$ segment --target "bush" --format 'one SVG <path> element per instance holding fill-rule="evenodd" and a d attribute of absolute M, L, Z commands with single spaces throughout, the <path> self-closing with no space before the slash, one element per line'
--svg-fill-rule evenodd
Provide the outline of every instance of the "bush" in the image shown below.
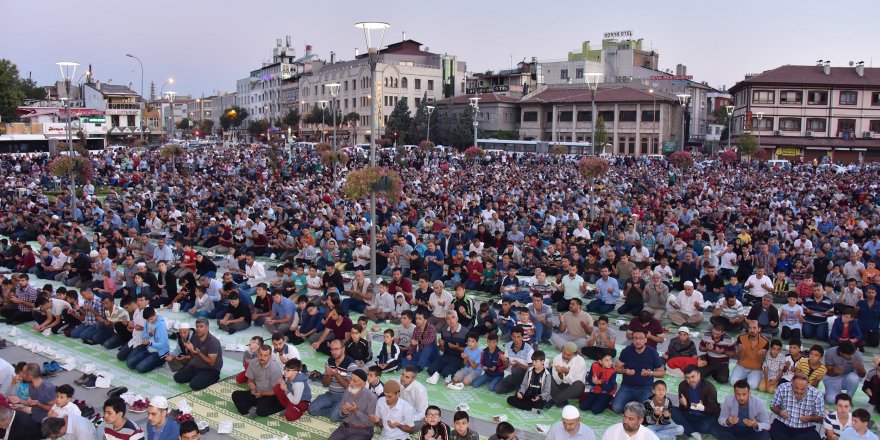
<path fill-rule="evenodd" d="M 91 163 L 88 159 L 82 157 L 60 156 L 55 159 L 49 164 L 49 168 L 54 176 L 64 178 L 73 175 L 77 183 L 84 183 L 90 181 L 94 178 L 95 170 Z"/>
<path fill-rule="evenodd" d="M 349 156 L 345 152 L 341 151 L 325 151 L 321 153 L 321 162 L 326 166 L 332 166 L 337 163 L 343 166 L 347 165 L 349 161 Z"/>
<path fill-rule="evenodd" d="M 346 195 L 352 199 L 363 199 L 369 196 L 372 191 L 384 195 L 395 202 L 399 199 L 402 189 L 402 181 L 400 176 L 396 171 L 383 167 L 374 167 L 368 166 L 350 172 L 347 177 L 343 190 Z"/>
<path fill-rule="evenodd" d="M 685 151 L 676 151 L 668 157 L 669 162 L 680 169 L 686 169 L 692 167 L 695 163 L 693 155 L 689 152 Z"/>
<path fill-rule="evenodd" d="M 467 148 L 464 152 L 466 159 L 472 159 L 484 156 L 485 153 L 483 149 L 477 146 L 472 146 Z"/>
<path fill-rule="evenodd" d="M 319 155 L 321 155 L 325 152 L 330 151 L 333 149 L 332 145 L 326 142 L 323 142 L 316 144 L 314 148 Z"/>
<path fill-rule="evenodd" d="M 607 173 L 610 167 L 608 161 L 603 158 L 596 156 L 589 156 L 581 159 L 578 163 L 578 170 L 583 177 L 592 180 L 602 176 Z"/>
<path fill-rule="evenodd" d="M 432 149 L 436 146 L 435 145 L 434 143 L 426 140 L 424 140 L 419 143 L 419 148 L 424 151 L 427 151 Z"/>
<path fill-rule="evenodd" d="M 737 154 L 734 150 L 725 150 L 720 154 L 719 158 L 722 163 L 731 164 L 737 162 L 738 159 Z"/>

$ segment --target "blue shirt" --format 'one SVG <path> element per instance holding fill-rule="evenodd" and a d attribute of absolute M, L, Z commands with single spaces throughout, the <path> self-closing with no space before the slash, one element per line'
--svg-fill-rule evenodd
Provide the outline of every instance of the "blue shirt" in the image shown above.
<path fill-rule="evenodd" d="M 148 422 L 146 432 L 147 436 L 147 440 L 178 440 L 180 426 L 178 422 L 167 416 L 165 423 L 160 431 L 149 423 Z"/>
<path fill-rule="evenodd" d="M 615 304 L 620 295 L 619 285 L 617 280 L 614 278 L 609 276 L 607 281 L 601 278 L 596 281 L 596 287 L 598 294 L 597 298 L 608 304 Z M 611 293 L 607 292 L 609 288 L 613 289 Z"/>
<path fill-rule="evenodd" d="M 873 306 L 868 306 L 867 300 L 864 299 L 857 302 L 856 306 L 859 310 L 857 318 L 859 325 L 863 331 L 866 330 L 870 330 L 877 331 L 880 326 L 880 301 L 875 300 Z"/>
<path fill-rule="evenodd" d="M 878 440 L 878 436 L 869 430 L 867 430 L 865 435 L 860 435 L 852 426 L 848 427 L 841 433 L 840 440 Z"/>
<path fill-rule="evenodd" d="M 436 258 L 433 261 L 429 262 L 427 266 L 428 270 L 438 270 L 442 269 L 444 262 L 444 253 L 440 249 L 435 247 L 434 252 L 426 250 L 424 254 L 425 258 L 432 256 Z"/>
<path fill-rule="evenodd" d="M 282 296 L 280 303 L 276 302 L 273 302 L 272 309 L 273 319 L 284 319 L 289 317 L 292 319 L 293 314 L 296 309 L 296 305 L 288 298 Z"/>
<path fill-rule="evenodd" d="M 638 353 L 633 345 L 629 345 L 622 350 L 618 360 L 623 363 L 625 369 L 635 370 L 636 374 L 631 376 L 624 374 L 621 384 L 622 386 L 641 387 L 651 387 L 656 378 L 649 376 L 641 376 L 641 371 L 645 369 L 656 370 L 662 366 L 660 357 L 656 349 L 646 346 L 642 353 Z"/>
<path fill-rule="evenodd" d="M 143 340 L 149 340 L 150 342 L 147 349 L 152 353 L 158 353 L 161 357 L 170 352 L 170 347 L 165 320 L 162 316 L 158 316 L 155 323 L 150 323 L 149 321 L 145 321 L 142 336 Z"/>
<path fill-rule="evenodd" d="M 482 371 L 481 362 L 482 349 L 478 347 L 472 350 L 470 347 L 465 347 L 463 351 L 469 358 L 471 362 L 475 362 L 476 366 L 475 368 L 471 368 L 469 364 L 465 363 L 464 370 L 470 372 L 475 372 L 479 375 Z"/>

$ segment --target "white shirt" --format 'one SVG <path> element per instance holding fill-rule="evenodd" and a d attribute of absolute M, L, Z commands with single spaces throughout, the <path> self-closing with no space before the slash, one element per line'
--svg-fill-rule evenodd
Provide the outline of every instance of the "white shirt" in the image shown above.
<path fill-rule="evenodd" d="M 245 265 L 245 275 L 248 277 L 247 282 L 251 287 L 256 287 L 260 283 L 265 282 L 266 274 L 264 266 L 261 262 L 254 261 L 252 265 Z"/>
<path fill-rule="evenodd" d="M 393 408 L 389 408 L 386 398 L 380 397 L 376 403 L 375 413 L 382 421 L 382 426 L 380 440 L 394 440 L 409 439 L 410 435 L 399 428 L 390 428 L 386 422 L 390 421 L 412 427 L 415 425 L 414 408 L 405 400 L 399 397 Z"/>
<path fill-rule="evenodd" d="M 74 415 L 81 416 L 81 411 L 79 407 L 71 401 L 63 407 L 59 407 L 57 404 L 52 406 L 50 412 L 54 411 L 56 413 L 55 417 L 62 418 L 68 415 Z"/>
<path fill-rule="evenodd" d="M 659 275 L 662 281 L 671 281 L 673 276 L 673 271 L 671 266 L 666 266 L 658 265 L 654 268 L 653 273 Z"/>
<path fill-rule="evenodd" d="M 641 425 L 635 435 L 631 436 L 624 430 L 622 423 L 617 423 L 608 428 L 603 435 L 602 440 L 659 440 L 656 434 L 645 426 Z"/>
<path fill-rule="evenodd" d="M 748 293 L 752 296 L 760 298 L 770 293 L 773 289 L 773 282 L 768 276 L 764 275 L 759 279 L 756 275 L 752 275 L 747 279 L 746 285 L 752 285 Z"/>
<path fill-rule="evenodd" d="M 563 355 L 560 353 L 553 358 L 551 371 L 553 380 L 558 384 L 571 384 L 578 381 L 585 382 L 586 374 L 587 373 L 585 360 L 581 356 L 576 354 L 567 362 L 563 359 Z M 565 366 L 569 368 L 569 372 L 561 379 L 555 368 L 557 366 Z"/>
<path fill-rule="evenodd" d="M 66 434 L 58 439 L 61 440 L 71 440 L 94 439 L 96 436 L 96 426 L 88 420 L 79 415 L 72 415 L 68 415 Z"/>
<path fill-rule="evenodd" d="M 71 308 L 70 304 L 66 301 L 60 299 L 54 298 L 50 298 L 51 304 L 52 304 L 48 312 L 56 317 L 61 317 L 63 310 L 70 310 Z"/>
<path fill-rule="evenodd" d="M 595 440 L 596 438 L 594 433 L 591 428 L 582 422 L 580 424 L 579 430 L 575 435 L 571 435 L 568 431 L 565 430 L 561 421 L 560 421 L 553 424 L 545 440 Z"/>
<path fill-rule="evenodd" d="M 413 409 L 414 418 L 421 419 L 428 407 L 428 400 L 427 391 L 424 385 L 415 380 L 407 387 L 401 385 L 402 389 L 400 398 L 410 404 Z"/>
<path fill-rule="evenodd" d="M 701 292 L 694 290 L 690 296 L 683 290 L 675 297 L 675 303 L 681 306 L 676 310 L 678 310 L 685 314 L 690 315 L 700 314 L 702 312 L 696 308 L 698 304 L 701 308 L 703 305 L 703 298 Z"/>
<path fill-rule="evenodd" d="M 452 294 L 444 289 L 439 297 L 436 293 L 436 291 L 431 293 L 428 303 L 431 309 L 433 316 L 439 318 L 445 318 L 447 311 L 451 310 L 451 304 L 453 300 Z M 438 305 L 441 301 L 443 305 Z"/>

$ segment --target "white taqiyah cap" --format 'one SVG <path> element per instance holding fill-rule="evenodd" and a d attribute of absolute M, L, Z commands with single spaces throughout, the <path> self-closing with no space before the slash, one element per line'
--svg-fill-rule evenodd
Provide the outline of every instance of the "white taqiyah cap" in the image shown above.
<path fill-rule="evenodd" d="M 580 412 L 576 407 L 571 405 L 566 405 L 563 409 L 561 414 L 563 419 L 571 420 L 572 419 L 580 419 Z"/>

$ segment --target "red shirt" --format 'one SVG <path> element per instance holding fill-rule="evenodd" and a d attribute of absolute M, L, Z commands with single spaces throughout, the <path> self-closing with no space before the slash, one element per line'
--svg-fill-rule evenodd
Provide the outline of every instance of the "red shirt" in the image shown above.
<path fill-rule="evenodd" d="M 399 283 L 393 280 L 389 283 L 388 288 L 389 293 L 393 296 L 399 291 L 403 292 L 405 298 L 407 303 L 411 303 L 413 299 L 413 286 L 410 280 L 406 278 L 401 278 L 401 281 Z"/>

